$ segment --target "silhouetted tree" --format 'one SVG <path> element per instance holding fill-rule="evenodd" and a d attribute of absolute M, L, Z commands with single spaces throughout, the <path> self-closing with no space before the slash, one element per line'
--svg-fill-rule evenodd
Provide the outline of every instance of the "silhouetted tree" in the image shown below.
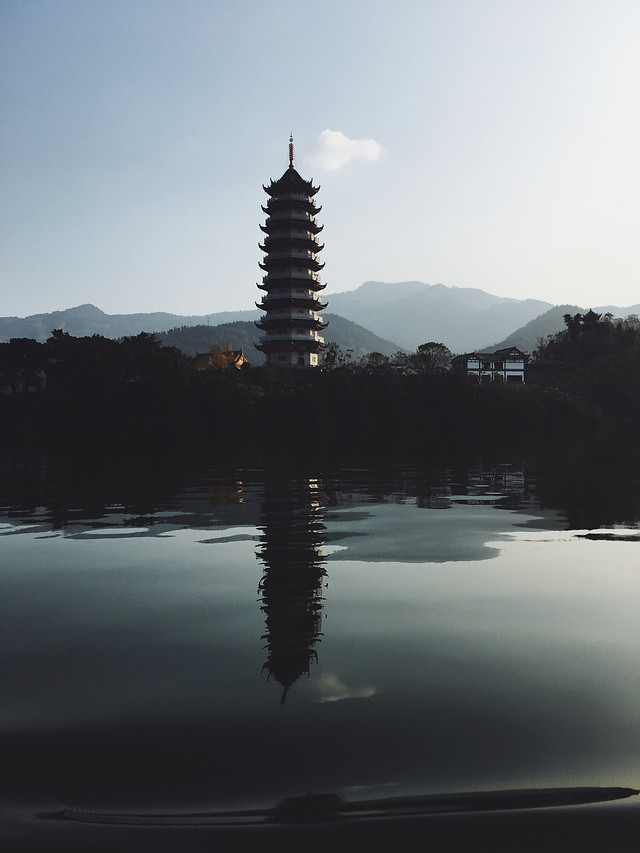
<path fill-rule="evenodd" d="M 46 349 L 45 345 L 28 338 L 13 338 L 7 343 L 0 343 L 0 379 L 10 387 L 12 394 L 17 394 L 20 390 L 24 394 L 41 387 L 43 383 L 43 373 L 46 362 Z"/>
<path fill-rule="evenodd" d="M 321 357 L 321 366 L 326 369 L 331 370 L 342 367 L 350 366 L 354 350 L 350 349 L 343 351 L 336 342 L 329 342 Z"/>
<path fill-rule="evenodd" d="M 435 370 L 448 370 L 453 353 L 442 343 L 431 341 L 422 344 L 418 347 L 416 352 L 410 356 L 410 363 L 416 369 L 424 371 Z"/>
<path fill-rule="evenodd" d="M 374 369 L 382 367 L 389 363 L 389 357 L 379 352 L 375 351 L 363 357 L 361 361 L 361 365 L 366 368 Z"/>

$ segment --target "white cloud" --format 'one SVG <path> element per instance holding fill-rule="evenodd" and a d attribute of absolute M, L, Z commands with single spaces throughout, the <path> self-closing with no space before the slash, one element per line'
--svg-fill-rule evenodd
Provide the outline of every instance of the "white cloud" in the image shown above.
<path fill-rule="evenodd" d="M 356 160 L 376 161 L 380 159 L 384 151 L 381 145 L 372 139 L 356 140 L 350 139 L 340 132 L 327 129 L 320 133 L 317 141 L 316 148 L 306 160 L 311 166 L 325 171 L 336 171 Z"/>

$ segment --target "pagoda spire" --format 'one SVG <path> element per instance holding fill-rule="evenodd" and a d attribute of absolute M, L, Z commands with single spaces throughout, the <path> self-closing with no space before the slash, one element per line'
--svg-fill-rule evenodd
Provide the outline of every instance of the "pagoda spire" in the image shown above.
<path fill-rule="evenodd" d="M 293 137 L 291 133 L 289 140 L 289 168 L 292 169 L 294 168 L 294 148 Z"/>

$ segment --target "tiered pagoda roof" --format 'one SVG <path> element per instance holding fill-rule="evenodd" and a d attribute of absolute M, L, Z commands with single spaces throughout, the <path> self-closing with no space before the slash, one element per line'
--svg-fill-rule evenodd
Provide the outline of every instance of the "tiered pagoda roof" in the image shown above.
<path fill-rule="evenodd" d="M 303 179 L 291 163 L 291 165 L 278 181 L 271 180 L 269 186 L 263 186 L 264 191 L 271 197 L 276 197 L 284 193 L 300 193 L 312 197 L 319 191 L 320 187 L 314 187 L 311 181 Z"/>

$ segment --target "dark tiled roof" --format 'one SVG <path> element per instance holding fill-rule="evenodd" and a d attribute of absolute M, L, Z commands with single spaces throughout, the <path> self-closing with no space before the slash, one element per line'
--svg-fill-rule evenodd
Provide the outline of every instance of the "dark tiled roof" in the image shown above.
<path fill-rule="evenodd" d="M 459 355 L 452 359 L 452 361 L 456 361 L 467 360 L 471 358 L 476 358 L 480 360 L 494 360 L 497 358 L 503 358 L 508 355 L 520 356 L 526 358 L 525 353 L 520 350 L 516 347 L 507 347 L 499 349 L 494 352 L 479 352 L 475 351 Z"/>
<path fill-rule="evenodd" d="M 302 192 L 311 196 L 318 192 L 319 187 L 313 187 L 312 182 L 302 178 L 294 168 L 289 168 L 278 181 L 272 181 L 268 187 L 263 187 L 265 191 L 270 195 L 274 195 L 284 191 L 295 191 Z"/>

